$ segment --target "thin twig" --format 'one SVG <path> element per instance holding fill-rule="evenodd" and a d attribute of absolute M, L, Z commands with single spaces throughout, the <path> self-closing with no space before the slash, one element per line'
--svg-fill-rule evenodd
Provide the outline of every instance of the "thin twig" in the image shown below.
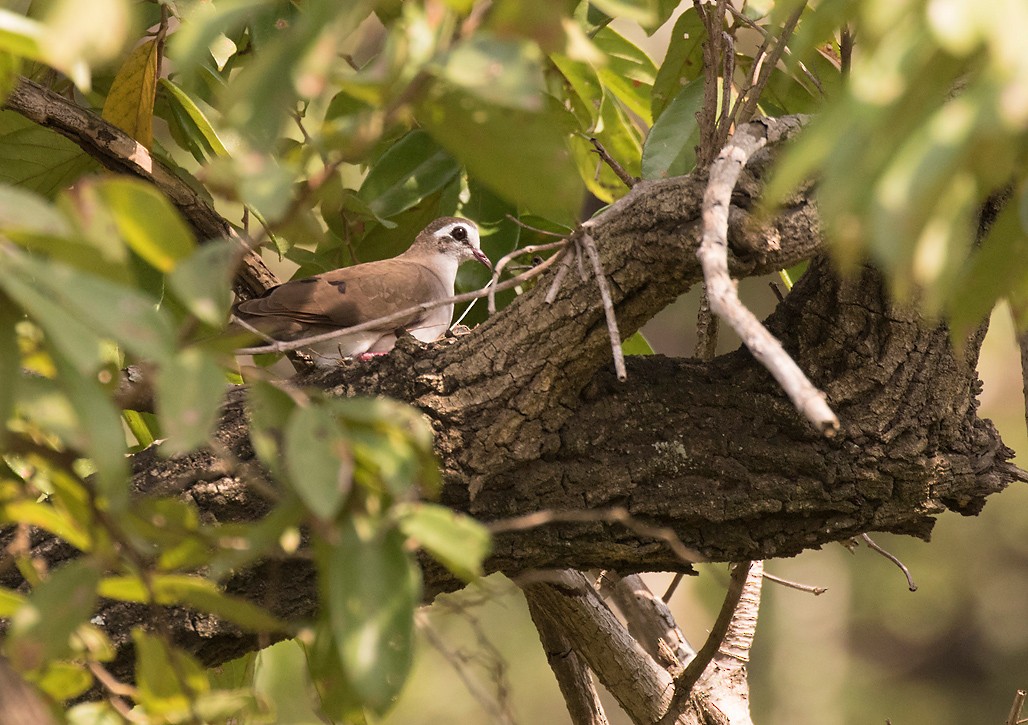
<path fill-rule="evenodd" d="M 422 612 L 416 611 L 414 617 L 419 630 L 436 651 L 451 665 L 467 690 L 489 715 L 492 722 L 501 723 L 505 725 L 514 725 L 514 720 L 510 713 L 509 708 L 504 706 L 500 696 L 494 696 L 483 687 L 470 672 L 465 657 L 459 652 L 448 647 L 443 638 L 430 623 L 427 616 Z"/>
<path fill-rule="evenodd" d="M 765 127 L 759 123 L 750 123 L 737 130 L 731 142 L 721 152 L 711 168 L 703 202 L 703 230 L 701 243 L 697 253 L 703 269 L 705 284 L 712 310 L 731 325 L 755 358 L 775 377 L 797 409 L 826 437 L 833 437 L 839 428 L 838 419 L 827 403 L 824 395 L 810 381 L 781 345 L 739 299 L 736 285 L 729 275 L 727 233 L 731 195 L 743 167 L 752 155 L 766 144 Z"/>
<path fill-rule="evenodd" d="M 804 584 L 776 576 L 764 571 L 762 576 L 769 581 L 794 589 L 810 593 L 816 596 L 826 593 L 829 590 L 825 587 Z"/>
<path fill-rule="evenodd" d="M 620 524 L 638 535 L 663 541 L 680 561 L 688 565 L 706 561 L 706 557 L 697 551 L 686 546 L 672 529 L 665 527 L 657 527 L 646 524 L 636 519 L 623 506 L 600 510 L 577 510 L 565 511 L 543 510 L 515 517 L 487 522 L 486 526 L 492 534 L 520 531 L 556 523 L 579 523 L 596 522 Z"/>
<path fill-rule="evenodd" d="M 840 49 L 840 71 L 843 78 L 848 77 L 851 68 L 852 56 L 855 39 L 855 35 L 849 24 L 842 26 L 840 34 L 840 39 L 839 43 Z"/>
<path fill-rule="evenodd" d="M 584 232 L 577 239 L 577 243 L 581 245 L 591 262 L 604 309 L 617 379 L 623 383 L 627 379 L 627 375 L 621 341 L 609 288 L 594 242 L 589 233 Z"/>
<path fill-rule="evenodd" d="M 1020 718 L 1021 712 L 1023 708 L 1027 693 L 1023 690 L 1020 689 L 1016 691 L 1014 700 L 1005 725 L 1019 725 L 1019 723 L 1023 722 Z"/>
<path fill-rule="evenodd" d="M 665 592 L 661 598 L 665 603 L 669 602 L 684 578 L 685 574 L 680 572 L 675 574 L 671 582 L 665 591 Z"/>
<path fill-rule="evenodd" d="M 674 693 L 670 706 L 660 720 L 660 725 L 672 725 L 685 710 L 692 689 L 708 665 L 716 655 L 729 628 L 734 614 L 743 592 L 751 565 L 749 561 L 737 563 L 733 567 L 730 582 L 722 607 L 706 641 L 696 656 L 681 675 L 674 680 Z"/>
<path fill-rule="evenodd" d="M 917 591 L 917 587 L 908 568 L 894 555 L 887 551 L 871 539 L 867 533 L 861 534 L 860 538 L 866 543 L 868 547 L 880 554 L 896 565 L 903 573 L 907 581 L 909 591 L 913 592 Z"/>
<path fill-rule="evenodd" d="M 760 66 L 759 74 L 756 80 L 747 91 L 743 105 L 736 115 L 736 122 L 740 124 L 749 122 L 753 117 L 756 111 L 759 98 L 771 75 L 786 50 L 786 46 L 806 5 L 805 1 L 804 3 L 799 4 L 783 26 L 770 53 L 765 60 L 762 54 L 758 62 Z"/>
<path fill-rule="evenodd" d="M 547 304 L 553 304 L 573 261 L 580 257 L 577 245 L 572 245 L 567 247 L 560 253 L 563 257 L 562 262 L 557 271 L 545 298 Z"/>
<path fill-rule="evenodd" d="M 460 294 L 424 303 L 378 318 L 357 325 L 299 339 L 286 341 L 279 340 L 264 346 L 237 349 L 235 353 L 239 355 L 249 355 L 296 350 L 346 335 L 371 329 L 377 329 L 389 324 L 406 318 L 416 313 L 430 310 L 448 304 L 455 304 L 487 296 L 491 290 L 498 291 L 512 288 L 542 273 L 557 259 L 558 255 L 554 255 L 531 270 L 490 288 Z"/>
<path fill-rule="evenodd" d="M 542 235 L 555 237 L 561 239 L 565 239 L 571 231 L 569 228 L 568 233 L 560 233 L 547 230 L 527 224 L 520 219 L 510 214 L 506 214 L 506 218 L 521 227 Z"/>
<path fill-rule="evenodd" d="M 630 189 L 640 180 L 628 173 L 626 169 L 618 162 L 613 158 L 598 139 L 590 136 L 589 141 L 594 146 L 594 151 L 611 169 L 620 180 Z"/>
<path fill-rule="evenodd" d="M 490 315 L 495 314 L 496 310 L 495 293 L 495 289 L 499 281 L 501 275 L 507 265 L 511 260 L 524 255 L 544 251 L 561 248 L 567 244 L 567 240 L 563 239 L 556 242 L 534 245 L 530 245 L 513 251 L 504 256 L 496 262 L 490 284 L 486 287 L 491 290 L 488 299 L 488 311 Z"/>

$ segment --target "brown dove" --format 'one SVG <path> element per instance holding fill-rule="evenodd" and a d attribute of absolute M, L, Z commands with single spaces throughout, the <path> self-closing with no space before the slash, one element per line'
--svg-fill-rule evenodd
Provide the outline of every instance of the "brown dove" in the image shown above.
<path fill-rule="evenodd" d="M 457 267 L 464 261 L 473 259 L 491 268 L 490 260 L 481 250 L 478 229 L 472 221 L 456 217 L 443 217 L 433 221 L 419 233 L 410 247 L 397 257 L 338 269 L 275 286 L 260 297 L 238 303 L 233 307 L 233 316 L 278 341 L 291 341 L 365 323 L 421 304 L 453 296 Z M 427 342 L 440 338 L 449 327 L 453 311 L 452 302 L 423 312 L 416 311 L 403 318 L 362 331 L 343 335 L 304 348 L 320 365 L 331 365 L 337 358 L 389 351 L 395 345 L 397 330 L 404 329 L 419 340 Z"/>

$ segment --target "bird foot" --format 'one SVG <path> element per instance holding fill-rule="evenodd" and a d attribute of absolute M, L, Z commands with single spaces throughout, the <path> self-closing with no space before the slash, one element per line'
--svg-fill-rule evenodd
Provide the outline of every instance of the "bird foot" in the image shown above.
<path fill-rule="evenodd" d="M 388 352 L 383 351 L 379 352 L 367 352 L 361 353 L 355 356 L 356 359 L 360 361 L 367 361 L 372 359 L 376 357 L 382 356 L 388 354 Z"/>

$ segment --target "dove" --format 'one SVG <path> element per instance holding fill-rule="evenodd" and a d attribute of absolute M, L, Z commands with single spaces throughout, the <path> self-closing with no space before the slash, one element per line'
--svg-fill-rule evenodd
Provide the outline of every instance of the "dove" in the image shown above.
<path fill-rule="evenodd" d="M 472 221 L 456 217 L 442 217 L 433 221 L 420 232 L 406 251 L 394 258 L 355 265 L 292 281 L 271 288 L 260 297 L 237 303 L 233 308 L 233 316 L 277 341 L 292 341 L 362 324 L 421 304 L 453 297 L 457 270 L 462 261 L 475 260 L 491 269 L 492 265 L 481 249 L 478 229 Z M 340 358 L 387 352 L 394 346 L 398 331 L 404 330 L 425 343 L 443 337 L 450 324 L 453 308 L 452 302 L 424 311 L 414 311 L 404 318 L 350 334 L 346 334 L 302 348 L 320 365 L 332 365 Z"/>

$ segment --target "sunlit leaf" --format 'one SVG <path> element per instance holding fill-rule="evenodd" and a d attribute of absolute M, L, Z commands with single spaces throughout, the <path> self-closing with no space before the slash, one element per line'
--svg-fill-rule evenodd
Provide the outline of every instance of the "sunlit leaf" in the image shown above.
<path fill-rule="evenodd" d="M 142 43 L 129 54 L 116 75 L 104 103 L 101 115 L 106 120 L 127 133 L 148 149 L 152 146 L 153 139 L 152 122 L 157 78 L 158 56 L 160 44 L 156 37 Z"/>
<path fill-rule="evenodd" d="M 160 638 L 146 633 L 140 627 L 132 631 L 136 657 L 136 683 L 140 696 L 139 700 L 145 711 L 155 715 L 165 715 L 176 714 L 189 715 L 191 699 L 210 690 L 210 685 L 202 667 L 194 658 L 180 649 L 171 647 Z"/>
<path fill-rule="evenodd" d="M 491 536 L 483 525 L 471 518 L 446 507 L 433 504 L 419 503 L 405 506 L 398 513 L 400 530 L 407 536 L 413 539 L 451 572 L 465 581 L 470 581 L 482 574 L 482 563 L 491 550 Z"/>
<path fill-rule="evenodd" d="M 0 286 L 31 315 L 37 318 L 57 345 L 66 345 L 74 360 L 80 355 L 88 355 L 88 360 L 96 360 L 97 352 L 89 353 L 90 339 L 93 335 L 75 331 L 73 338 L 63 328 L 81 322 L 97 334 L 109 337 L 141 357 L 158 360 L 169 357 L 174 347 L 173 332 L 166 316 L 156 308 L 152 299 L 135 290 L 77 270 L 55 261 L 46 262 L 14 250 L 8 250 L 4 257 L 8 268 L 17 272 L 18 280 L 0 280 Z"/>
<path fill-rule="evenodd" d="M 167 198 L 151 185 L 138 180 L 127 178 L 112 178 L 99 183 L 96 188 L 111 210 L 121 236 L 132 249 L 151 265 L 162 272 L 169 272 L 177 262 L 189 255 L 196 245 L 192 234 L 180 215 Z"/>
<path fill-rule="evenodd" d="M 93 676 L 84 665 L 71 662 L 57 661 L 48 663 L 41 673 L 33 674 L 29 679 L 54 700 L 60 702 L 77 697 L 87 691 L 93 685 Z"/>
<path fill-rule="evenodd" d="M 455 46 L 440 62 L 440 75 L 455 86 L 463 89 L 490 105 L 507 106 L 530 112 L 540 112 L 543 108 L 543 93 L 544 85 L 541 66 L 542 55 L 537 46 L 524 40 L 498 38 L 485 31 L 480 32 Z"/>
<path fill-rule="evenodd" d="M 594 38 L 594 42 L 607 56 L 607 62 L 598 69 L 599 76 L 604 85 L 623 103 L 647 124 L 651 123 L 651 90 L 656 78 L 657 68 L 645 51 L 609 27 L 604 27 Z"/>
<path fill-rule="evenodd" d="M 648 340 L 643 335 L 641 332 L 638 331 L 622 342 L 622 349 L 625 355 L 652 355 L 654 351 Z"/>
<path fill-rule="evenodd" d="M 217 132 L 197 103 L 184 90 L 169 79 L 161 78 L 158 83 L 167 90 L 173 105 L 187 115 L 205 145 L 213 155 L 226 156 L 228 152 Z"/>
<path fill-rule="evenodd" d="M 60 567 L 32 591 L 27 601 L 12 617 L 5 645 L 5 652 L 17 669 L 24 670 L 36 669 L 44 664 L 67 656 L 71 651 L 70 637 L 78 626 L 88 620 L 93 612 L 97 597 L 96 588 L 100 578 L 100 570 L 92 561 L 76 560 Z"/>

